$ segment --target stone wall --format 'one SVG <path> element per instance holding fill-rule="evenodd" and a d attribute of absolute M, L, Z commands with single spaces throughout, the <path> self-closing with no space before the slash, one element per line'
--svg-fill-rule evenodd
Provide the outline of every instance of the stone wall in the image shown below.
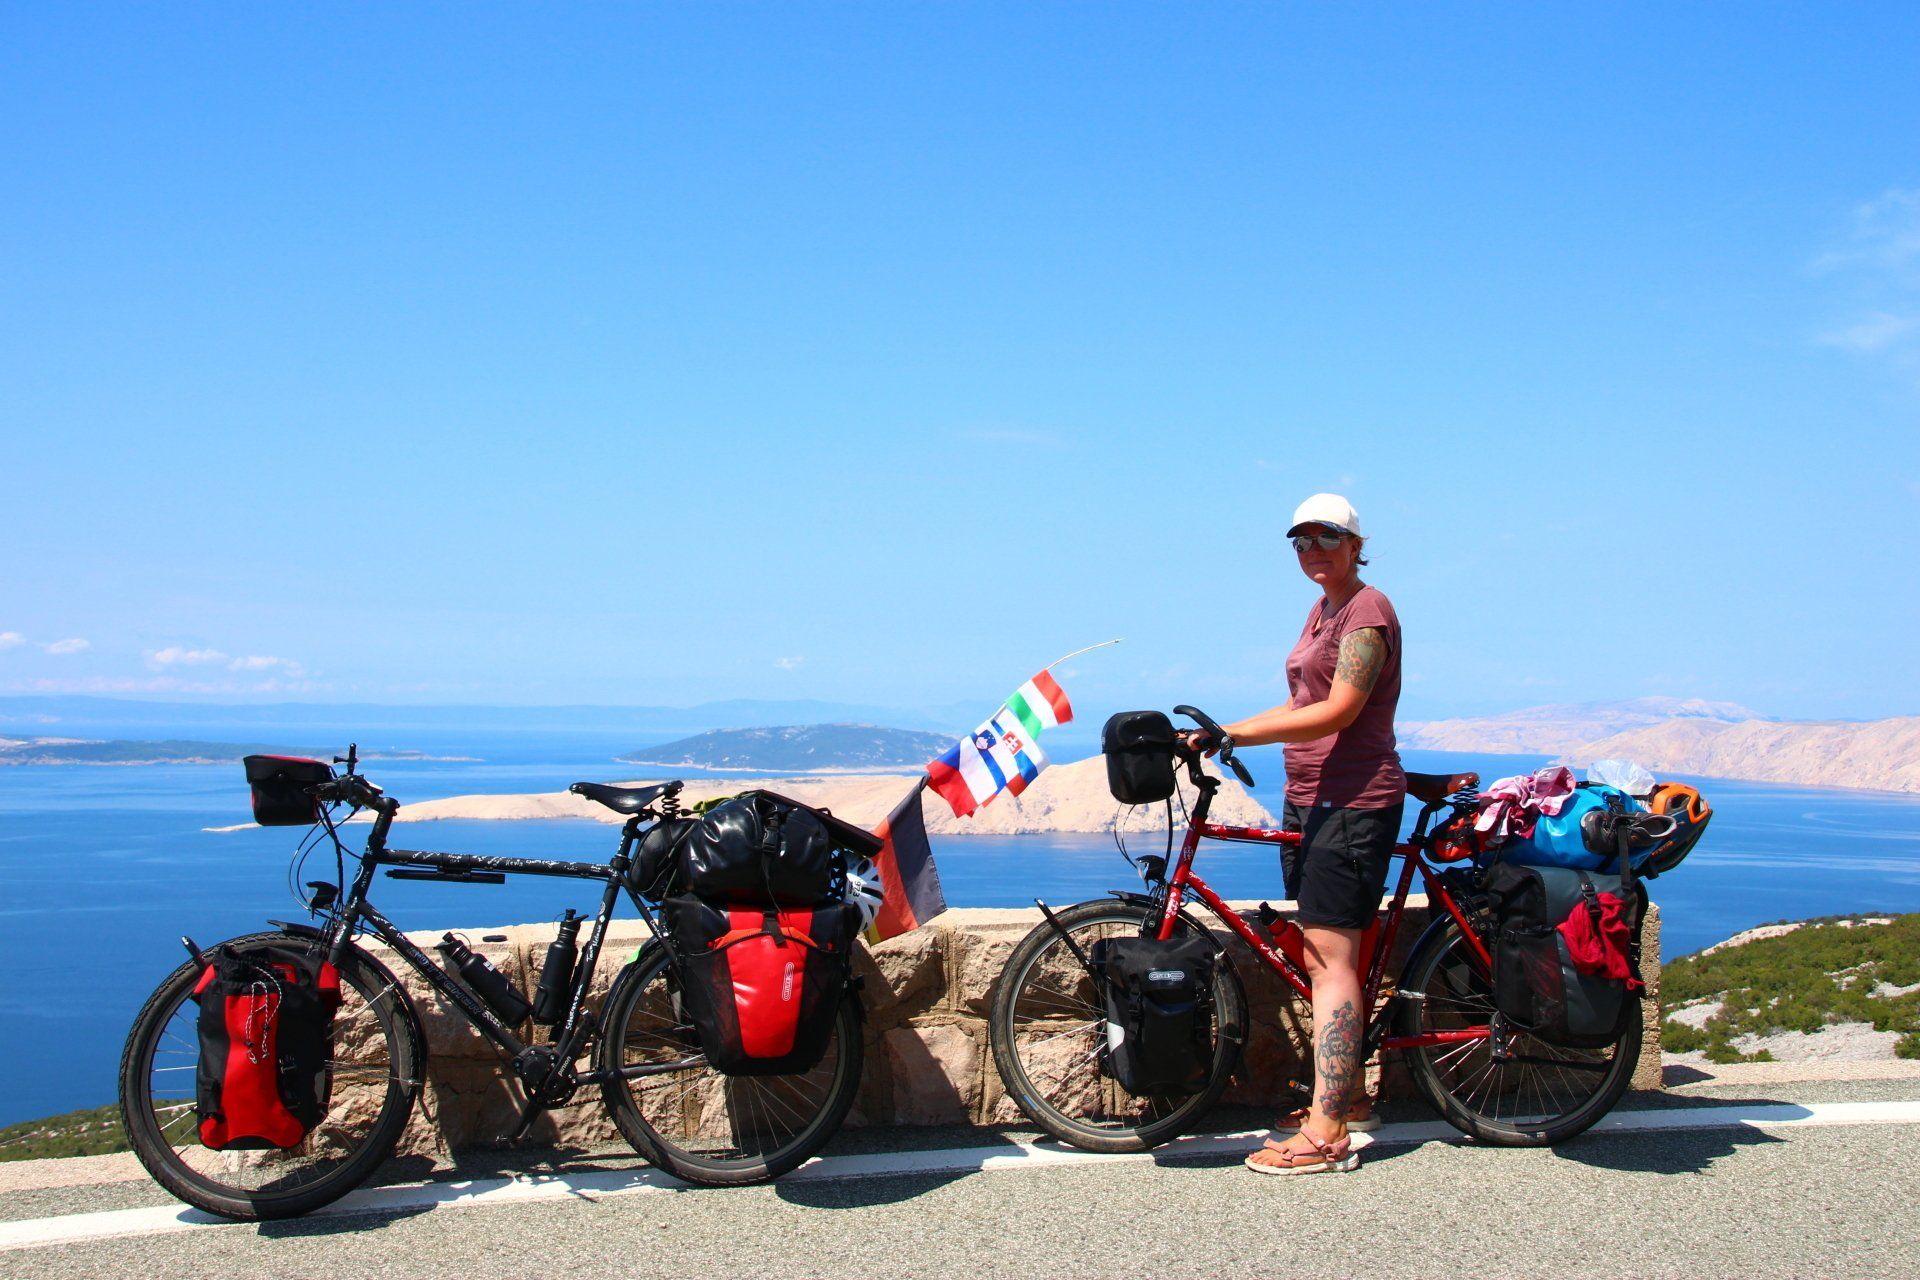
<path fill-rule="evenodd" d="M 863 1085 L 850 1124 L 924 1125 L 1013 1123 L 1021 1119 L 994 1070 L 988 1043 L 987 1012 L 992 990 L 1013 946 L 1041 921 L 1037 910 L 955 909 L 942 914 L 931 925 L 865 950 L 857 962 L 867 1015 Z M 375 945 L 372 949 L 403 982 L 419 1011 L 430 1048 L 427 1085 L 403 1149 L 433 1153 L 486 1144 L 511 1131 L 517 1119 L 519 1091 L 501 1055 L 391 953 Z M 1251 1029 L 1245 1068 L 1228 1093 L 1227 1100 L 1267 1106 L 1286 1098 L 1286 1081 L 1307 1075 L 1301 1064 L 1308 1027 L 1308 1012 L 1293 992 L 1236 942 L 1230 951 L 1247 992 Z M 460 931 L 478 951 L 514 980 L 528 997 L 555 926 L 547 924 Z M 593 1087 L 537 1124 L 532 1141 L 565 1146 L 594 1147 L 622 1143 Z M 1636 1088 L 1659 1088 L 1659 920 L 1656 908 L 1647 923 L 1642 969 L 1650 994 Z M 611 927 L 593 1000 L 596 1008 L 612 977 L 648 936 L 643 921 L 618 919 Z M 1396 948 L 1396 966 L 1427 924 L 1426 900 L 1413 897 Z M 415 934 L 413 940 L 430 949 L 438 934 Z M 1390 1061 L 1387 1088 L 1402 1090 Z"/>

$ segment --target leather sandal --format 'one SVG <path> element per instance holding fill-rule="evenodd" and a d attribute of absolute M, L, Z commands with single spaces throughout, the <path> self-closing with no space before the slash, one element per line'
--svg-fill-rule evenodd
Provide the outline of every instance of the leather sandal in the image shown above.
<path fill-rule="evenodd" d="M 1299 1131 L 1310 1113 L 1310 1108 L 1302 1107 L 1287 1113 L 1273 1123 L 1272 1132 L 1279 1134 L 1290 1134 Z M 1346 1123 L 1349 1132 L 1372 1132 L 1381 1128 L 1382 1122 L 1374 1111 L 1370 1108 L 1365 1116 L 1357 1118 L 1349 1117 Z"/>
<path fill-rule="evenodd" d="M 1258 1174 L 1280 1176 L 1353 1171 L 1360 1165 L 1359 1152 L 1352 1150 L 1350 1137 L 1343 1137 L 1331 1143 L 1323 1142 L 1303 1130 L 1293 1136 L 1307 1142 L 1310 1148 L 1304 1151 L 1293 1148 L 1290 1143 L 1278 1144 L 1269 1139 L 1264 1142 L 1262 1148 L 1249 1155 L 1243 1163 Z M 1258 1158 L 1268 1152 L 1277 1153 L 1278 1160 L 1263 1160 Z"/>

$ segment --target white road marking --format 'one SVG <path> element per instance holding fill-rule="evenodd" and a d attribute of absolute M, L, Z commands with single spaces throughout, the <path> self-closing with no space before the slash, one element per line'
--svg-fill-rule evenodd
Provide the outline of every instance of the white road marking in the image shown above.
<path fill-rule="evenodd" d="M 941 1173 L 958 1174 L 1093 1163 L 1173 1160 L 1245 1151 L 1264 1134 L 1264 1130 L 1180 1138 L 1150 1152 L 1101 1155 L 1046 1142 L 819 1157 L 781 1179 L 787 1182 Z M 359 1190 L 314 1212 L 311 1217 L 408 1212 L 579 1198 L 596 1200 L 627 1195 L 687 1190 L 686 1185 L 652 1168 L 403 1185 Z M 1684 1107 L 1611 1113 L 1591 1131 L 1609 1133 L 1746 1128 L 1786 1128 L 1920 1124 L 1920 1100 L 1900 1101 Z M 176 1205 L 0 1222 L 0 1250 L 184 1231 L 253 1228 Z M 1355 1136 L 1355 1145 L 1406 1145 L 1463 1139 L 1459 1131 L 1442 1121 L 1387 1125 L 1373 1134 Z"/>

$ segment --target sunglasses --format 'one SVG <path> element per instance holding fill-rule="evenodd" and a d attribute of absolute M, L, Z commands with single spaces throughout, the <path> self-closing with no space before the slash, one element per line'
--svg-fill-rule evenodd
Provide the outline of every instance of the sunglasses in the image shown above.
<path fill-rule="evenodd" d="M 1297 553 L 1304 553 L 1316 546 L 1322 551 L 1330 551 L 1339 547 L 1347 535 L 1339 533 L 1325 533 L 1316 535 L 1304 535 L 1296 536 L 1291 539 L 1292 544 Z"/>

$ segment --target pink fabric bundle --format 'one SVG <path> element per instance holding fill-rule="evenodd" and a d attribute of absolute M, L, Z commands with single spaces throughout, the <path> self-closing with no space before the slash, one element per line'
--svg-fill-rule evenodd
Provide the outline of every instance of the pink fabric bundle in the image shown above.
<path fill-rule="evenodd" d="M 1530 775 L 1519 775 L 1497 780 L 1480 797 L 1480 809 L 1474 824 L 1476 831 L 1499 838 L 1509 835 L 1529 836 L 1539 815 L 1557 816 L 1576 791 L 1576 781 L 1571 770 L 1564 766 L 1551 766 Z"/>

